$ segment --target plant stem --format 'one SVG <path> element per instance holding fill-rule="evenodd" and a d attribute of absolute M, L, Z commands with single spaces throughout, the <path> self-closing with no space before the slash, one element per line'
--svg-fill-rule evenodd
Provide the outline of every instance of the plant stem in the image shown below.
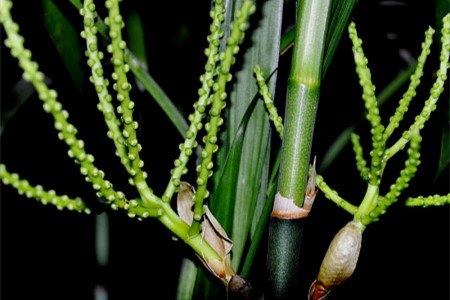
<path fill-rule="evenodd" d="M 280 174 L 278 184 L 278 190 L 270 220 L 266 268 L 267 278 L 265 296 L 269 299 L 289 299 L 298 298 L 299 288 L 298 280 L 300 249 L 301 240 L 304 224 L 305 210 L 301 209 L 304 200 L 308 175 L 313 132 L 318 103 L 320 88 L 322 64 L 329 11 L 331 5 L 329 0 L 306 0 L 301 3 L 298 12 L 298 21 L 296 27 L 292 64 L 288 82 L 288 91 L 281 157 Z"/>
<path fill-rule="evenodd" d="M 300 299 L 298 294 L 299 288 L 298 280 L 299 268 L 299 246 L 301 242 L 305 219 L 293 219 L 271 218 L 270 223 L 270 228 L 269 239 L 274 240 L 275 238 L 277 243 L 274 247 L 269 246 L 267 252 L 267 260 L 266 267 L 268 271 L 268 280 L 265 295 L 265 299 Z"/>
<path fill-rule="evenodd" d="M 288 96 L 285 117 L 285 130 L 282 148 L 282 156 L 278 191 L 283 197 L 292 199 L 297 206 L 302 207 L 304 197 L 309 168 L 310 155 L 314 125 L 318 104 L 321 76 L 321 67 L 324 49 L 324 37 L 327 24 L 330 0 L 304 1 L 300 7 L 299 12 L 293 59 L 288 85 Z"/>
<path fill-rule="evenodd" d="M 358 222 L 359 222 L 365 226 L 366 226 L 371 222 L 367 221 L 367 220 L 371 211 L 376 207 L 379 193 L 379 185 L 374 185 L 369 183 L 367 188 L 366 193 L 355 215 L 354 216 L 354 220 Z M 366 228 L 364 227 L 361 229 L 363 230 Z"/>

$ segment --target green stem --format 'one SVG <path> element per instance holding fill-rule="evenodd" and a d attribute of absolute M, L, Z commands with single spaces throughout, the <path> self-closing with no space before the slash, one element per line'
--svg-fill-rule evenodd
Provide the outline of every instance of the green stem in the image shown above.
<path fill-rule="evenodd" d="M 307 214 L 299 208 L 303 206 L 309 169 L 311 147 L 320 89 L 321 73 L 326 31 L 330 6 L 330 0 L 306 0 L 301 3 L 298 12 L 298 21 L 296 27 L 296 36 L 294 45 L 292 66 L 288 83 L 288 92 L 281 154 L 280 173 L 273 211 L 270 219 L 269 230 L 266 268 L 267 280 L 265 293 L 269 299 L 286 299 L 297 298 L 299 289 L 298 280 L 300 254 L 299 252 L 304 224 L 304 218 Z"/>
<path fill-rule="evenodd" d="M 370 211 L 371 213 L 376 206 L 379 194 L 379 185 L 374 185 L 369 183 L 367 188 L 366 193 L 356 213 L 354 216 L 354 220 L 359 222 L 365 226 L 366 226 L 374 220 L 370 217 Z M 366 229 L 365 228 L 364 226 L 362 230 Z"/>
<path fill-rule="evenodd" d="M 266 267 L 268 268 L 265 296 L 266 299 L 301 299 L 297 293 L 299 289 L 298 279 L 299 259 L 299 248 L 301 241 L 305 219 L 286 219 L 271 217 L 270 221 L 269 240 L 277 239 L 277 247 L 268 247 L 267 254 L 268 259 Z"/>
<path fill-rule="evenodd" d="M 282 147 L 282 157 L 278 191 L 283 197 L 292 199 L 297 206 L 302 206 L 304 197 L 309 168 L 310 155 L 314 126 L 318 103 L 321 77 L 321 67 L 324 49 L 324 36 L 327 24 L 330 0 L 304 1 L 300 6 L 294 46 L 294 53 L 291 71 L 288 84 L 288 96 L 285 117 L 285 129 Z"/>

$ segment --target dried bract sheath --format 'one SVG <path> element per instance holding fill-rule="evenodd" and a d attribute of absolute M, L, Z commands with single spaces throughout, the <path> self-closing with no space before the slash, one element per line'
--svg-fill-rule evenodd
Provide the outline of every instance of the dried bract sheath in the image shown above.
<path fill-rule="evenodd" d="M 232 240 L 228 237 L 224 229 L 211 212 L 207 206 L 204 206 L 205 213 L 201 224 L 202 228 L 201 233 L 203 238 L 217 253 L 221 258 L 221 260 L 215 259 L 208 259 L 197 253 L 197 256 L 211 274 L 215 276 L 219 279 L 226 285 L 229 298 L 234 300 L 251 299 L 252 289 L 248 281 L 236 274 L 231 265 L 231 251 L 233 244 Z M 192 224 L 194 215 L 193 211 L 195 190 L 193 186 L 186 182 L 181 182 L 177 198 L 177 210 L 181 219 L 189 225 Z"/>
<path fill-rule="evenodd" d="M 362 237 L 361 224 L 352 220 L 344 226 L 335 236 L 330 245 L 322 262 L 317 278 L 310 287 L 309 296 L 309 300 L 324 300 L 328 296 L 331 289 L 341 284 L 351 276 L 356 266 L 360 252 Z"/>

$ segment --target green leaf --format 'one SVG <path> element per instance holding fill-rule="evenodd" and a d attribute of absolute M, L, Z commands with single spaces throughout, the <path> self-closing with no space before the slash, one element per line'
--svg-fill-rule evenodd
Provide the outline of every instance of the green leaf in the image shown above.
<path fill-rule="evenodd" d="M 3 105 L 2 109 L 0 113 L 0 138 L 9 120 L 14 117 L 14 116 L 22 106 L 31 96 L 35 91 L 35 89 L 33 85 L 21 78 L 13 87 L 9 95 L 7 95 L 3 101 Z M 46 77 L 46 82 L 50 82 L 49 81 Z"/>
<path fill-rule="evenodd" d="M 270 214 L 272 210 L 277 187 L 278 172 L 279 168 L 280 159 L 281 147 L 279 147 L 274 164 L 272 170 L 268 186 L 267 193 L 267 197 L 260 215 L 256 215 L 253 219 L 254 224 L 257 224 L 252 231 L 251 243 L 247 252 L 244 263 L 242 269 L 241 274 L 244 278 L 248 277 L 253 263 L 259 248 L 260 242 L 263 236 Z"/>
<path fill-rule="evenodd" d="M 177 293 L 176 300 L 191 300 L 194 292 L 195 286 L 195 280 L 190 280 L 196 278 L 198 270 L 196 265 L 191 260 L 187 258 L 183 258 L 180 271 L 179 278 L 179 283 L 177 287 Z"/>
<path fill-rule="evenodd" d="M 263 101 L 258 101 L 252 114 L 249 118 L 241 150 L 236 153 L 229 150 L 223 172 L 215 180 L 219 179 L 221 183 L 215 185 L 215 189 L 211 199 L 216 217 L 227 224 L 233 243 L 232 266 L 238 271 L 252 228 L 254 232 L 266 200 L 270 146 L 270 129 L 269 118 Z M 236 141 L 241 127 L 246 120 L 249 104 L 258 92 L 256 81 L 253 72 L 255 64 L 259 64 L 264 74 L 271 74 L 278 66 L 283 6 L 283 1 L 279 0 L 264 1 L 261 8 L 262 17 L 253 26 L 257 26 L 248 39 L 252 43 L 252 47 L 245 51 L 242 68 L 235 74 L 237 81 L 230 96 L 230 104 L 227 117 L 225 121 L 227 137 L 222 141 L 227 145 L 233 145 Z M 269 88 L 271 93 L 275 96 L 276 73 L 270 80 Z M 223 177 L 235 180 L 237 185 L 231 183 Z M 231 228 L 229 224 L 230 220 L 233 222 Z"/>
<path fill-rule="evenodd" d="M 79 35 L 72 25 L 67 19 L 60 9 L 55 4 L 52 0 L 43 0 L 44 16 L 44 25 L 59 54 L 62 61 L 77 89 L 81 94 L 83 90 L 83 74 L 81 66 L 81 60 L 83 51 L 80 45 Z M 74 5 L 78 5 L 76 2 Z"/>
<path fill-rule="evenodd" d="M 341 132 L 328 149 L 324 155 L 324 156 L 321 161 L 320 165 L 318 169 L 319 173 L 321 173 L 329 167 L 336 158 L 342 151 L 347 144 L 349 143 L 351 135 L 354 130 L 354 125 L 346 127 L 342 132 Z"/>
<path fill-rule="evenodd" d="M 103 267 L 107 265 L 109 260 L 109 250 L 110 246 L 109 239 L 109 216 L 105 212 L 95 215 L 95 244 L 96 256 L 98 265 Z"/>
<path fill-rule="evenodd" d="M 334 54 L 340 42 L 343 32 L 346 31 L 348 24 L 354 8 L 358 0 L 336 0 L 332 2 L 330 18 L 326 38 L 326 44 L 323 63 L 323 73 L 325 73 L 329 66 L 334 56 Z"/>
<path fill-rule="evenodd" d="M 225 231 L 230 232 L 233 227 L 234 207 L 235 203 L 234 199 L 238 183 L 238 178 L 240 167 L 241 157 L 243 145 L 247 127 L 251 116 L 259 99 L 255 96 L 246 111 L 240 123 L 232 143 L 230 147 L 222 169 L 218 173 L 218 189 L 215 193 L 211 202 L 211 210 L 221 224 Z"/>
<path fill-rule="evenodd" d="M 69 0 L 77 9 L 81 9 L 83 6 L 81 2 L 81 0 Z"/>
<path fill-rule="evenodd" d="M 126 61 L 130 67 L 130 69 L 143 86 L 151 95 L 166 114 L 180 133 L 183 137 L 188 129 L 188 124 L 181 113 L 175 105 L 170 99 L 164 91 L 157 83 L 149 73 L 145 71 L 140 62 L 130 51 L 126 51 L 125 58 Z"/>
<path fill-rule="evenodd" d="M 145 41 L 144 30 L 142 25 L 142 21 L 140 15 L 134 10 L 130 11 L 126 19 L 127 40 L 128 40 L 127 44 L 130 50 L 138 60 L 143 69 L 147 72 L 147 58 L 145 46 Z M 143 85 L 140 81 L 136 80 L 137 86 L 140 91 L 142 91 L 145 89 Z"/>
<path fill-rule="evenodd" d="M 446 168 L 448 168 L 450 161 L 450 141 L 449 122 L 450 118 L 449 111 L 447 111 L 447 115 L 446 118 L 447 122 L 444 122 L 448 125 L 442 127 L 442 132 L 441 145 L 439 161 L 438 169 L 436 173 L 435 180 L 441 175 Z"/>
<path fill-rule="evenodd" d="M 343 33 L 346 29 L 354 8 L 356 4 L 357 0 L 337 0 L 332 3 L 330 15 L 330 19 L 327 31 L 326 45 L 323 62 L 323 71 L 322 76 L 324 76 L 339 44 Z M 284 53 L 293 44 L 295 36 L 295 26 L 294 26 L 282 36 L 280 46 L 280 53 Z"/>

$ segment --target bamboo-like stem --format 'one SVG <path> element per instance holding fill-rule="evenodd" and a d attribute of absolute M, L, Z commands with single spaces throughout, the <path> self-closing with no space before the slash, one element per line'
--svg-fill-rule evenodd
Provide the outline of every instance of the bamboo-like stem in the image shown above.
<path fill-rule="evenodd" d="M 293 60 L 288 85 L 288 96 L 285 117 L 284 134 L 278 191 L 283 197 L 292 199 L 297 206 L 301 207 L 304 199 L 310 161 L 310 155 L 314 125 L 318 103 L 321 78 L 321 67 L 324 49 L 325 33 L 329 12 L 330 0 L 304 1 L 299 9 L 296 39 L 294 46 Z"/>
<path fill-rule="evenodd" d="M 298 293 L 299 287 L 297 281 L 298 277 L 300 256 L 299 252 L 304 224 L 305 210 L 302 209 L 306 191 L 306 184 L 309 172 L 311 147 L 319 96 L 323 55 L 324 51 L 325 37 L 331 3 L 327 0 L 309 0 L 301 2 L 298 13 L 292 63 L 288 84 L 288 90 L 283 137 L 279 180 L 273 211 L 270 219 L 266 269 L 267 275 L 265 296 L 269 299 L 291 299 L 299 297 Z"/>

